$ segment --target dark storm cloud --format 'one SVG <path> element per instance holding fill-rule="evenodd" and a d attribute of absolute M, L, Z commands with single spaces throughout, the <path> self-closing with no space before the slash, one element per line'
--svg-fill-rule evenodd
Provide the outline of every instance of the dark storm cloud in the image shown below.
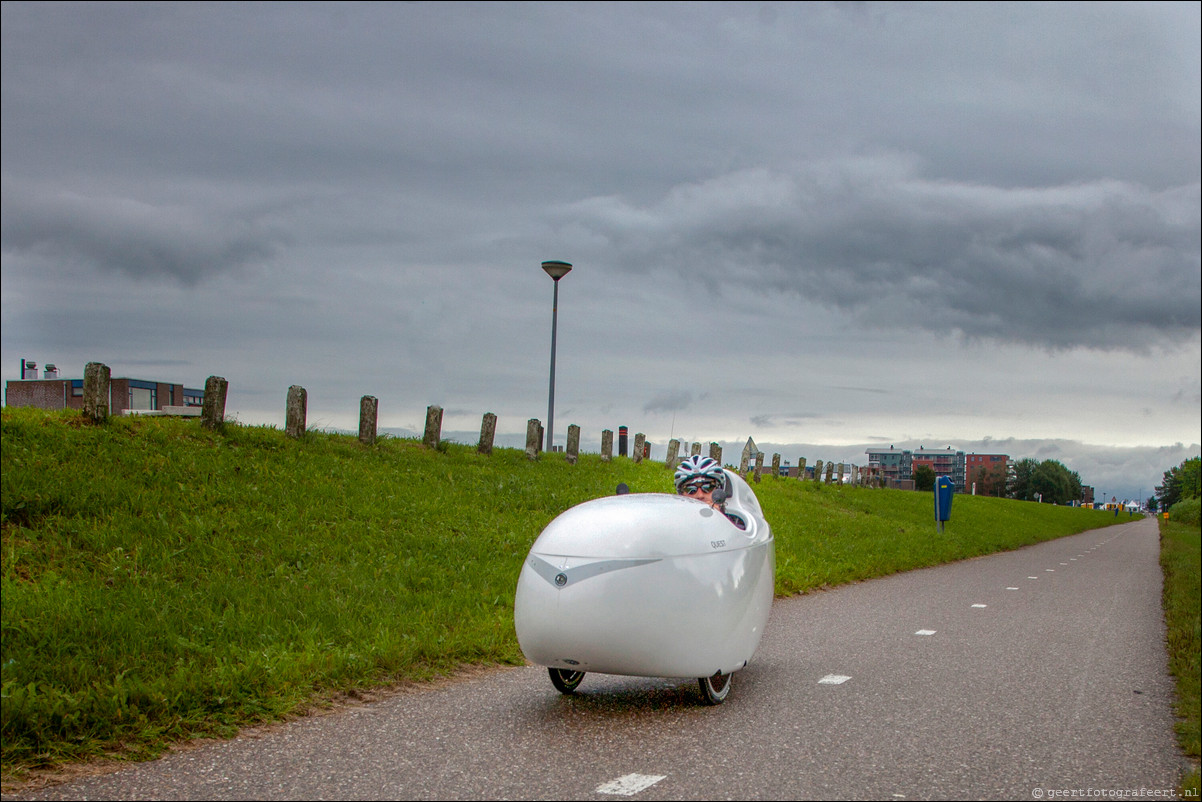
<path fill-rule="evenodd" d="M 879 328 L 911 328 L 1050 349 L 1088 348 L 1138 350 L 1191 338 L 1201 326 L 1199 188 L 1198 183 L 1157 191 L 1117 180 L 1032 188 L 1007 188 L 925 179 L 908 158 L 889 157 L 803 164 L 788 169 L 743 171 L 677 188 L 656 204 L 638 205 L 613 197 L 580 202 L 564 212 L 564 219 L 601 237 L 630 265 L 660 265 L 691 276 L 708 275 L 716 284 L 749 283 L 854 313 L 863 324 Z"/>

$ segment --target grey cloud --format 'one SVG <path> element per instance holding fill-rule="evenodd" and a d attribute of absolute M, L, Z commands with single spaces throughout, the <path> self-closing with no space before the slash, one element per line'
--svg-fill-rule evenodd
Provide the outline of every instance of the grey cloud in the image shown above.
<path fill-rule="evenodd" d="M 906 328 L 1055 349 L 1087 348 L 1140 350 L 1190 337 L 1202 328 L 1202 301 L 1198 279 L 1200 264 L 1199 185 L 1195 183 L 1158 192 L 1120 181 L 1015 189 L 926 179 L 908 158 L 885 156 L 799 165 L 786 169 L 750 169 L 675 188 L 658 203 L 640 206 L 613 197 L 592 199 L 563 210 L 579 226 L 592 229 L 620 251 L 625 265 L 658 264 L 691 276 L 706 275 L 719 283 L 754 283 L 771 292 L 783 292 L 856 314 L 863 324 L 884 328 Z"/>
<path fill-rule="evenodd" d="M 888 394 L 893 391 L 886 388 L 859 387 L 849 386 L 845 386 L 835 385 L 832 389 L 844 391 L 870 393 L 871 394 Z"/>
<path fill-rule="evenodd" d="M 694 398 L 690 391 L 682 390 L 660 392 L 643 406 L 643 412 L 674 412 L 686 410 L 693 402 Z"/>
<path fill-rule="evenodd" d="M 818 419 L 824 416 L 817 413 L 795 413 L 791 414 L 761 414 L 750 417 L 749 421 L 755 428 L 766 428 L 770 427 L 796 425 L 808 420 Z"/>
<path fill-rule="evenodd" d="M 268 260 L 277 252 L 285 237 L 270 228 L 264 212 L 231 208 L 211 209 L 174 202 L 158 202 L 117 195 L 88 195 L 75 192 L 41 192 L 6 180 L 3 190 L 4 210 L 2 232 L 5 250 L 15 253 L 39 253 L 54 259 L 66 259 L 137 278 L 166 277 L 191 286 L 209 276 Z"/>

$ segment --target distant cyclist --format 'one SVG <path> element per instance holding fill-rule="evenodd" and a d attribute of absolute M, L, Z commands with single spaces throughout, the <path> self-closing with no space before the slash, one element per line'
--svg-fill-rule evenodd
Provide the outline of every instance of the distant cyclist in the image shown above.
<path fill-rule="evenodd" d="M 699 500 L 720 511 L 735 525 L 741 529 L 746 529 L 746 524 L 737 516 L 725 512 L 725 500 L 716 503 L 712 497 L 715 490 L 727 488 L 726 473 L 718 461 L 710 457 L 692 456 L 682 461 L 675 472 L 674 480 L 677 493 Z"/>

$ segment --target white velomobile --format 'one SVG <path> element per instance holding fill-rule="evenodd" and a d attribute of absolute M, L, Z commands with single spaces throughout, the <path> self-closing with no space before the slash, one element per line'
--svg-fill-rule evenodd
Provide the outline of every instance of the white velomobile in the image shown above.
<path fill-rule="evenodd" d="M 702 500 L 664 493 L 621 494 L 580 503 L 555 518 L 535 541 L 521 571 L 515 594 L 515 628 L 521 649 L 529 662 L 548 667 L 553 685 L 564 694 L 573 692 L 587 672 L 637 676 L 698 678 L 704 702 L 720 704 L 729 692 L 731 674 L 747 665 L 763 636 L 774 596 L 775 541 L 755 495 L 744 479 L 726 470 L 726 487 L 715 492 L 716 497 L 726 496 L 726 511 L 746 524 L 744 530 Z"/>

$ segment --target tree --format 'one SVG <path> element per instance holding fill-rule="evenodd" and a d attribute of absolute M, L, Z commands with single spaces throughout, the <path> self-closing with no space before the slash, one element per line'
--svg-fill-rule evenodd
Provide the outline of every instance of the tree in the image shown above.
<path fill-rule="evenodd" d="M 1080 500 L 1082 487 L 1079 475 L 1075 472 L 1069 471 L 1061 462 L 1054 460 L 1047 460 L 1040 462 L 1030 458 L 1025 458 L 1014 463 L 1014 473 L 1009 490 L 1009 496 L 1015 499 L 1032 501 L 1039 500 L 1046 503 L 1069 504 Z"/>
<path fill-rule="evenodd" d="M 1031 477 L 1031 487 L 1040 494 L 1042 501 L 1064 505 L 1079 500 L 1081 496 L 1081 484 L 1079 476 L 1074 472 L 1069 471 L 1063 464 L 1055 460 L 1046 460 L 1038 465 Z"/>
<path fill-rule="evenodd" d="M 1008 496 L 1013 499 L 1034 501 L 1036 492 L 1031 486 L 1031 479 L 1039 464 L 1035 459 L 1025 458 L 1014 462 L 1014 469 L 1008 492 Z"/>
<path fill-rule="evenodd" d="M 1166 510 L 1179 501 L 1202 497 L 1202 458 L 1195 457 L 1184 461 L 1178 466 L 1165 472 L 1163 476 L 1163 484 L 1155 488 L 1161 507 Z"/>
<path fill-rule="evenodd" d="M 913 471 L 913 479 L 915 483 L 915 489 L 921 491 L 933 491 L 936 478 L 935 470 L 930 466 L 925 464 L 920 466 Z"/>
<path fill-rule="evenodd" d="M 1006 494 L 1007 470 L 1002 464 L 996 464 L 989 467 L 979 467 L 970 478 L 970 488 L 972 483 L 976 483 L 976 491 L 978 495 L 1000 497 Z"/>

